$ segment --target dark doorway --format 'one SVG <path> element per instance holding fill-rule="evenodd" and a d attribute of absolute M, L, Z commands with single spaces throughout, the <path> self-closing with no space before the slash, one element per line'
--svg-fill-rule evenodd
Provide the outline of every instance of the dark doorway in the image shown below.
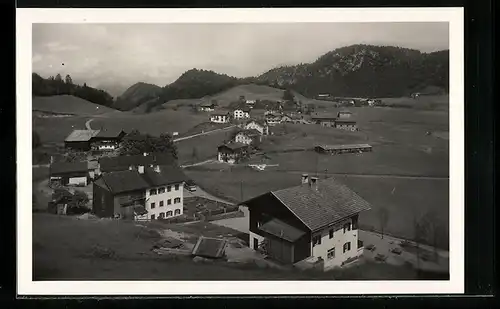
<path fill-rule="evenodd" d="M 254 238 L 253 241 L 253 246 L 254 250 L 257 250 L 258 248 L 258 239 Z"/>

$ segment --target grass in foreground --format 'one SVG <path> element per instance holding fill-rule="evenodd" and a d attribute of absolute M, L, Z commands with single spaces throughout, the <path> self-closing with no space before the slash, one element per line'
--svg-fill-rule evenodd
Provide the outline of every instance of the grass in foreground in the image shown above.
<path fill-rule="evenodd" d="M 33 214 L 33 268 L 34 280 L 306 280 L 365 279 L 369 280 L 386 279 L 415 279 L 416 275 L 414 269 L 367 262 L 356 267 L 326 273 L 309 271 L 284 271 L 262 268 L 256 265 L 237 264 L 232 266 L 225 262 L 219 261 L 203 264 L 194 263 L 190 257 L 159 256 L 150 251 L 154 242 L 159 239 L 158 234 L 147 230 L 130 222 L 103 220 L 77 220 L 73 218 L 43 214 Z M 201 227 L 189 227 L 185 226 L 195 232 Z"/>

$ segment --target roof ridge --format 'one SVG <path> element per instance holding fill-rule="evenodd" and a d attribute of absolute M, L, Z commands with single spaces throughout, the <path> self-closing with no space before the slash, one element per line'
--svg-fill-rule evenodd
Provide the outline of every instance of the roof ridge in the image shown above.
<path fill-rule="evenodd" d="M 271 194 L 283 205 L 297 218 L 310 230 L 312 231 L 311 227 L 305 222 L 290 208 L 274 193 L 284 189 L 279 189 L 281 190 L 274 191 L 270 191 Z"/>

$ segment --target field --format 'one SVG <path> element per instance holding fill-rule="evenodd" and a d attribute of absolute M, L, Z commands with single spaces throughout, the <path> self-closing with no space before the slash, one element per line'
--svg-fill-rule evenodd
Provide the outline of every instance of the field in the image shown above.
<path fill-rule="evenodd" d="M 153 243 L 159 239 L 159 234 L 150 228 L 143 228 L 131 222 L 107 220 L 77 220 L 73 217 L 39 214 L 33 214 L 33 280 L 40 280 L 288 280 L 306 280 L 314 279 L 333 280 L 366 279 L 370 280 L 393 279 L 416 279 L 416 273 L 412 268 L 366 262 L 348 269 L 324 273 L 302 271 L 283 271 L 267 268 L 262 268 L 256 265 L 234 263 L 234 265 L 221 261 L 200 264 L 193 262 L 190 257 L 168 256 L 159 256 L 151 251 Z M 226 234 L 232 230 L 208 224 L 190 226 L 162 225 L 162 227 L 180 231 L 215 236 Z"/>
<path fill-rule="evenodd" d="M 175 144 L 177 145 L 179 164 L 195 163 L 209 159 L 217 159 L 217 146 L 221 144 L 225 139 L 229 138 L 232 130 L 225 130 L 223 131 L 215 132 L 210 134 L 199 136 L 192 138 L 180 141 Z M 193 149 L 195 149 L 196 156 L 193 156 Z"/>
<path fill-rule="evenodd" d="M 99 115 L 107 113 L 120 113 L 119 111 L 99 105 L 77 97 L 69 95 L 62 95 L 58 96 L 38 97 L 32 97 L 32 109 L 35 110 L 63 114 L 83 115 L 87 116 L 92 115 Z"/>
<path fill-rule="evenodd" d="M 265 163 L 279 165 L 260 172 L 242 166 L 229 169 L 221 165 L 191 168 L 185 172 L 208 191 L 216 195 L 238 201 L 249 199 L 265 192 L 299 184 L 301 173 L 306 172 L 322 177 L 335 175 L 372 204 L 372 210 L 363 215 L 360 222 L 365 228 L 379 230 L 378 208 L 388 208 L 391 217 L 386 231 L 398 237 L 413 238 L 413 213 L 418 217 L 429 211 L 435 211 L 444 230 L 439 236 L 438 245 L 443 248 L 448 248 L 449 187 L 449 143 L 445 137 L 448 130 L 448 113 L 440 111 L 431 111 L 400 108 L 350 108 L 361 130 L 357 132 L 346 132 L 335 129 L 312 125 L 287 124 L 274 128 L 276 135 L 268 137 L 261 147 L 267 158 Z M 312 151 L 280 152 L 281 150 L 312 147 L 316 144 L 349 144 L 352 143 L 367 143 L 373 145 L 373 152 L 358 154 L 326 155 L 318 154 Z"/>

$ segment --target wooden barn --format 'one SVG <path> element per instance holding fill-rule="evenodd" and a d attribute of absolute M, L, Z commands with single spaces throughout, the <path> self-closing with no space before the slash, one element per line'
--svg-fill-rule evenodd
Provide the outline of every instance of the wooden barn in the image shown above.
<path fill-rule="evenodd" d="M 247 156 L 249 151 L 249 146 L 245 144 L 241 143 L 232 142 L 218 146 L 218 161 L 232 164 L 237 163 Z"/>
<path fill-rule="evenodd" d="M 101 131 L 98 130 L 73 130 L 70 134 L 64 141 L 65 147 L 68 148 L 80 151 L 89 151 L 91 148 L 92 139 Z"/>
<path fill-rule="evenodd" d="M 86 186 L 88 183 L 89 174 L 87 162 L 55 162 L 50 165 L 50 182 L 52 185 L 71 186 Z"/>
<path fill-rule="evenodd" d="M 353 144 L 349 145 L 319 145 L 315 147 L 315 151 L 319 153 L 326 154 L 333 154 L 352 153 L 371 152 L 372 150 L 372 146 L 368 144 Z"/>

